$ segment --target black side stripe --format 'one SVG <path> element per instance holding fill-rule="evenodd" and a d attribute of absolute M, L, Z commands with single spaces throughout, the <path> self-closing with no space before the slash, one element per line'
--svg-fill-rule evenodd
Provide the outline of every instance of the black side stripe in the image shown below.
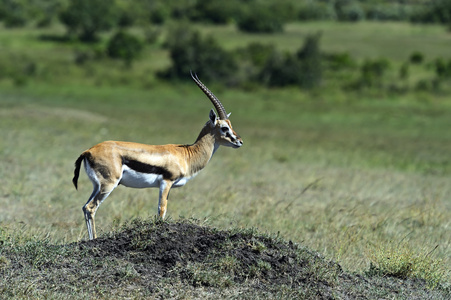
<path fill-rule="evenodd" d="M 171 179 L 173 176 L 173 174 L 165 168 L 144 163 L 124 157 L 122 159 L 122 163 L 127 166 L 131 169 L 137 172 L 152 174 L 158 174 L 163 176 L 163 178 L 167 179 Z"/>

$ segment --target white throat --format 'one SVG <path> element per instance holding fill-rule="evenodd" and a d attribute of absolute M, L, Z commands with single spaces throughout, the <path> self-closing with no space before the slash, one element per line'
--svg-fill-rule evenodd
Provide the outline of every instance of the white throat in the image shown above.
<path fill-rule="evenodd" d="M 211 161 L 211 159 L 219 147 L 220 146 L 218 142 L 215 142 L 214 144 L 214 148 L 211 156 L 210 159 Z"/>

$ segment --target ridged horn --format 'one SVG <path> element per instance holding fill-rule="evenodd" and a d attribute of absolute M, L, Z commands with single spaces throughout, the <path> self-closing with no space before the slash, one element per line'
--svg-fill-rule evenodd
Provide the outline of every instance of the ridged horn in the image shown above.
<path fill-rule="evenodd" d="M 224 107 L 217 97 L 198 79 L 197 74 L 193 74 L 191 70 L 190 72 L 191 76 L 194 81 L 197 85 L 206 95 L 211 101 L 215 108 L 218 113 L 219 117 L 222 121 L 227 119 L 227 115 L 226 111 Z"/>

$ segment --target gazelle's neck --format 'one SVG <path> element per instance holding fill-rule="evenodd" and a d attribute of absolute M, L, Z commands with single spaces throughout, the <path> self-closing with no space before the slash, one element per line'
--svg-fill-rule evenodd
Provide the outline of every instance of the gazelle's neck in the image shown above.
<path fill-rule="evenodd" d="M 209 122 L 207 122 L 201 131 L 194 144 L 187 146 L 187 151 L 190 163 L 190 173 L 194 174 L 198 172 L 205 167 L 211 158 L 218 148 L 219 144 L 215 142 L 215 137 L 211 129 Z"/>

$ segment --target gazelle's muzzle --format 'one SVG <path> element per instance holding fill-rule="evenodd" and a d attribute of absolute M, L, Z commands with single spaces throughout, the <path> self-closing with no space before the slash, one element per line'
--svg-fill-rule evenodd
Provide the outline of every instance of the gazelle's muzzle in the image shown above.
<path fill-rule="evenodd" d="M 243 142 L 241 138 L 239 137 L 238 137 L 232 141 L 233 143 L 233 148 L 238 148 L 242 146 L 243 144 Z"/>

